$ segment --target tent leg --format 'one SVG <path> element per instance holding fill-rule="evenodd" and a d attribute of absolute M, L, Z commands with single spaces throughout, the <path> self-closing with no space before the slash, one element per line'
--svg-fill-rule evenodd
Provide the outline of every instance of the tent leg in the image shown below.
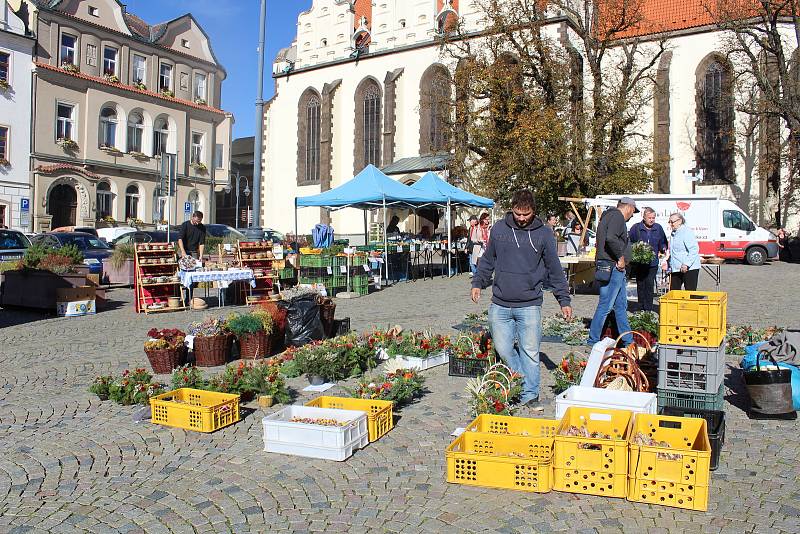
<path fill-rule="evenodd" d="M 447 224 L 448 230 L 447 234 L 448 236 L 447 244 L 448 266 L 448 278 L 452 277 L 452 257 L 451 253 L 452 241 L 451 206 L 450 200 L 448 197 L 447 214 Z"/>
<path fill-rule="evenodd" d="M 389 262 L 388 258 L 389 254 L 388 247 L 388 239 L 386 229 L 387 225 L 386 214 L 386 202 L 384 197 L 383 202 L 383 224 L 384 246 L 384 258 L 387 286 L 389 282 Z"/>
<path fill-rule="evenodd" d="M 369 243 L 368 234 L 367 211 L 366 208 L 363 211 L 364 233 L 365 242 L 364 244 L 366 247 Z"/>
<path fill-rule="evenodd" d="M 299 252 L 299 246 L 298 225 L 298 217 L 296 201 L 295 200 L 294 218 L 295 226 L 294 224 L 295 232 L 295 241 L 296 245 L 298 248 L 297 252 Z"/>

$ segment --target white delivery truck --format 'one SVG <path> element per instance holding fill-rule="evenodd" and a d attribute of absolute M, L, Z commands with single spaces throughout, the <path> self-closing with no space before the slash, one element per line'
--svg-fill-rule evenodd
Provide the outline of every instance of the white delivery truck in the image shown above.
<path fill-rule="evenodd" d="M 702 255 L 711 255 L 727 259 L 743 260 L 752 265 L 763 265 L 767 259 L 778 257 L 777 237 L 769 231 L 755 225 L 750 217 L 733 202 L 706 195 L 652 194 L 628 195 L 635 200 L 640 210 L 647 206 L 655 210 L 657 223 L 661 224 L 668 236 L 670 232 L 667 222 L 670 214 L 677 212 L 684 216 L 686 223 L 695 233 Z M 617 201 L 622 195 L 601 195 L 596 198 L 596 206 L 615 206 Z M 635 214 L 628 223 L 629 227 L 641 220 L 640 214 Z"/>

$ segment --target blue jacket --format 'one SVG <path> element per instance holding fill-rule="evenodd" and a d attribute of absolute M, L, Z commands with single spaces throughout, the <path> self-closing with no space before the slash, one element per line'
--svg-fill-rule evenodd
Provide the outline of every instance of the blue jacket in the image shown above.
<path fill-rule="evenodd" d="M 568 286 L 558 257 L 555 238 L 551 229 L 543 224 L 539 218 L 535 218 L 526 228 L 520 228 L 514 220 L 513 214 L 509 212 L 502 221 L 498 222 L 492 229 L 487 249 L 479 261 L 477 273 L 472 280 L 472 287 L 482 289 L 492 285 L 493 293 L 492 302 L 502 307 L 517 308 L 541 305 L 543 300 L 542 293 L 544 282 L 548 281 L 554 295 L 561 306 L 568 306 L 571 301 Z"/>
<path fill-rule="evenodd" d="M 658 254 L 666 252 L 668 245 L 667 238 L 663 229 L 660 224 L 655 223 L 652 228 L 648 228 L 644 223 L 640 221 L 632 226 L 629 233 L 631 243 L 642 242 L 648 243 L 656 254 L 650 265 L 653 266 L 658 266 Z"/>
<path fill-rule="evenodd" d="M 683 225 L 677 230 L 672 232 L 672 236 L 670 244 L 670 268 L 672 272 L 679 272 L 682 265 L 687 265 L 688 270 L 695 270 L 700 269 L 701 263 L 699 253 L 699 246 L 693 231 L 688 227 Z"/>

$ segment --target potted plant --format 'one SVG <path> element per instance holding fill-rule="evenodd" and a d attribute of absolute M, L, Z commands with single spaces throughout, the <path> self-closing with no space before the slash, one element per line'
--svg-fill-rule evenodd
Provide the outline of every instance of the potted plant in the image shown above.
<path fill-rule="evenodd" d="M 353 397 L 374 400 L 391 400 L 396 408 L 406 404 L 419 397 L 424 393 L 424 379 L 416 369 L 404 369 L 397 366 L 399 362 L 391 361 L 386 364 L 384 373 L 370 377 L 363 377 L 357 384 L 355 389 L 345 389 Z"/>
<path fill-rule="evenodd" d="M 207 389 L 208 382 L 197 367 L 188 364 L 178 367 L 172 371 L 172 379 L 171 381 L 172 389 L 188 388 L 197 389 Z"/>
<path fill-rule="evenodd" d="M 185 347 L 184 343 L 186 334 L 178 329 L 164 329 L 160 330 L 153 328 L 148 333 L 149 339 L 145 342 L 144 347 L 145 352 L 155 373 L 158 374 L 167 374 L 180 365 L 185 356 Z"/>
<path fill-rule="evenodd" d="M 495 357 L 491 337 L 485 332 L 461 335 L 452 346 L 449 364 L 449 376 L 474 377 L 484 374 L 488 369 Z"/>
<path fill-rule="evenodd" d="M 515 402 L 519 400 L 522 390 L 522 377 L 503 364 L 495 364 L 483 375 L 469 380 L 465 389 L 471 394 L 470 404 L 472 416 L 477 416 L 481 414 L 506 415 L 513 415 L 516 408 Z"/>
<path fill-rule="evenodd" d="M 231 340 L 225 327 L 225 323 L 213 317 L 209 316 L 202 321 L 192 323 L 189 328 L 189 334 L 194 335 L 193 345 L 196 365 L 202 367 L 211 367 L 220 366 L 225 364 L 230 354 L 230 344 Z"/>
<path fill-rule="evenodd" d="M 197 98 L 196 100 L 195 98 L 195 104 L 204 106 L 207 105 L 207 101 L 205 99 L 201 98 Z"/>
<path fill-rule="evenodd" d="M 264 327 L 264 320 L 260 316 L 250 313 L 246 314 L 237 314 L 233 315 L 228 319 L 227 324 L 228 329 L 235 335 L 239 343 L 239 347 L 240 357 L 246 359 L 253 359 L 263 357 L 267 351 L 267 333 Z"/>
<path fill-rule="evenodd" d="M 153 377 L 142 368 L 138 368 L 131 372 L 128 369 L 123 372 L 122 377 L 111 382 L 109 386 L 109 399 L 123 405 L 148 404 L 150 397 L 159 394 L 163 392 L 161 385 L 152 381 Z"/>
<path fill-rule="evenodd" d="M 93 381 L 89 388 L 89 392 L 98 396 L 102 400 L 108 400 L 109 396 L 109 389 L 115 378 L 109 374 L 104 376 L 97 376 Z"/>
<path fill-rule="evenodd" d="M 130 286 L 134 284 L 134 266 L 135 246 L 132 244 L 119 244 L 114 250 L 111 256 L 103 259 L 103 272 L 108 284 L 121 284 Z"/>
<path fill-rule="evenodd" d="M 62 137 L 57 140 L 56 144 L 66 151 L 74 151 L 78 149 L 78 143 L 72 139 L 64 137 Z"/>
<path fill-rule="evenodd" d="M 286 404 L 291 401 L 291 397 L 287 388 L 284 377 L 281 375 L 279 367 L 263 360 L 250 366 L 245 378 L 248 388 L 259 397 L 259 406 L 266 408 L 270 407 L 273 403 Z"/>
<path fill-rule="evenodd" d="M 634 263 L 648 265 L 655 259 L 655 253 L 652 247 L 648 243 L 641 241 L 634 243 L 631 247 L 631 262 Z"/>
<path fill-rule="evenodd" d="M 206 165 L 204 163 L 200 162 L 195 162 L 191 164 L 191 166 L 196 171 L 201 174 L 205 174 L 206 173 L 208 169 Z"/>
<path fill-rule="evenodd" d="M 80 70 L 78 66 L 70 62 L 63 62 L 61 66 L 62 70 L 72 73 L 78 73 Z"/>
<path fill-rule="evenodd" d="M 174 92 L 168 89 L 162 89 L 161 91 L 161 95 L 168 98 L 174 98 L 175 96 Z"/>
<path fill-rule="evenodd" d="M 655 312 L 647 311 L 639 311 L 629 316 L 629 323 L 632 330 L 641 333 L 652 346 L 657 342 L 659 331 L 659 317 Z"/>
<path fill-rule="evenodd" d="M 571 386 L 580 384 L 585 369 L 588 361 L 584 355 L 578 355 L 571 352 L 564 356 L 559 364 L 553 372 L 555 381 L 555 385 L 553 386 L 554 392 L 557 395 L 565 391 Z"/>
<path fill-rule="evenodd" d="M 339 372 L 338 365 L 336 361 L 335 354 L 326 350 L 325 347 L 321 347 L 306 356 L 304 364 L 304 369 L 307 375 L 310 385 L 321 385 L 325 383 L 329 380 L 333 380 Z"/>
<path fill-rule="evenodd" d="M 120 82 L 120 78 L 116 75 L 113 73 L 105 73 L 104 75 L 104 79 L 109 82 L 112 83 L 118 83 Z"/>
<path fill-rule="evenodd" d="M 134 158 L 138 160 L 148 161 L 151 158 L 142 152 L 138 151 L 131 151 L 127 153 Z"/>
<path fill-rule="evenodd" d="M 52 249 L 40 244 L 35 244 L 26 249 L 25 256 L 16 264 L 15 269 L 5 271 L 2 298 L 3 305 L 10 305 L 55 310 L 57 289 L 79 287 L 86 285 L 86 276 L 88 269 L 83 263 L 83 254 L 73 245 L 65 246 L 58 249 Z"/>

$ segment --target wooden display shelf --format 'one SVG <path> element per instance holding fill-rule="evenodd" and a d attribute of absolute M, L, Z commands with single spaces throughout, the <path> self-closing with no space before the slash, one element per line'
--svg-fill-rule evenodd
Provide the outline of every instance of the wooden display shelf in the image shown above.
<path fill-rule="evenodd" d="M 173 246 L 169 246 L 164 250 L 143 250 L 135 249 L 135 260 L 137 267 L 135 274 L 136 302 L 136 308 L 137 312 L 152 313 L 186 310 L 187 308 L 180 281 L 156 282 L 143 283 L 142 278 L 155 278 L 157 273 L 165 275 L 164 269 L 174 274 L 174 270 L 178 265 L 176 252 Z M 149 309 L 150 305 L 162 302 L 166 299 L 176 297 L 180 299 L 181 306 L 170 308 L 164 301 L 165 307 L 157 309 Z M 167 258 L 172 260 L 166 263 L 141 263 L 143 257 L 148 259 L 155 258 Z M 146 294 L 146 288 L 171 288 L 171 290 L 161 290 L 158 295 Z"/>
<path fill-rule="evenodd" d="M 144 263 L 146 264 L 138 263 L 139 267 L 146 267 L 167 266 L 176 266 L 179 264 L 176 262 L 174 263 Z"/>
<path fill-rule="evenodd" d="M 153 286 L 157 286 L 176 285 L 180 285 L 180 282 L 159 282 L 157 283 L 141 283 L 141 285 L 145 287 Z"/>
<path fill-rule="evenodd" d="M 145 308 L 143 311 L 146 313 L 157 313 L 169 311 L 182 311 L 188 309 L 188 307 L 184 305 L 176 308 L 171 308 L 167 306 L 163 308 L 153 309 L 149 309 Z"/>

